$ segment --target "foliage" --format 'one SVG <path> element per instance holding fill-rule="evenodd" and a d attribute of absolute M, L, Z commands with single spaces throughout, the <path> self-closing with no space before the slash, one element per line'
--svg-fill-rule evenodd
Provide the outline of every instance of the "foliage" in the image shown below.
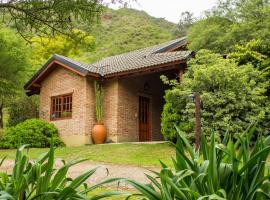
<path fill-rule="evenodd" d="M 83 0 L 79 1 L 75 0 L 71 0 L 67 1 L 63 0 L 31 0 L 27 1 L 15 0 L 9 0 L 5 1 L 0 1 L 0 11 L 4 14 L 5 18 L 4 23 L 9 24 L 11 20 L 14 26 L 24 39 L 32 38 L 32 34 L 36 34 L 40 36 L 52 36 L 58 33 L 64 34 L 70 36 L 71 30 L 74 29 L 74 21 L 79 21 L 87 23 L 89 25 L 93 25 L 99 17 L 103 9 L 102 2 L 94 0 Z"/>
<path fill-rule="evenodd" d="M 192 50 L 209 49 L 219 53 L 228 53 L 237 44 L 243 45 L 253 39 L 259 39 L 269 45 L 268 37 L 269 39 L 269 23 L 270 17 L 269 13 L 270 9 L 270 5 L 268 0 L 248 0 L 244 1 L 240 0 L 221 0 L 216 8 L 206 14 L 205 18 L 204 18 L 193 25 L 189 33 L 189 38 L 191 42 L 190 47 Z"/>
<path fill-rule="evenodd" d="M 263 72 L 266 76 L 270 77 L 270 60 L 268 57 L 268 51 L 267 53 L 268 48 L 266 44 L 259 40 L 251 40 L 251 41 L 247 43 L 244 45 L 235 45 L 235 49 L 234 52 L 230 53 L 228 57 L 236 60 L 239 65 L 250 63 L 257 68 Z"/>
<path fill-rule="evenodd" d="M 86 31 L 90 31 L 96 40 L 96 48 L 94 52 L 84 52 L 86 53 L 79 58 L 85 62 L 92 62 L 101 59 L 105 57 L 116 55 L 122 53 L 128 52 L 137 49 L 147 47 L 153 45 L 159 44 L 163 42 L 167 41 L 173 38 L 172 33 L 173 28 L 174 29 L 175 25 L 163 19 L 152 17 L 147 14 L 147 13 L 133 9 L 122 8 L 118 10 L 108 9 L 105 10 L 103 15 L 102 15 L 100 24 L 90 30 L 89 30 L 88 26 L 80 24 L 80 28 Z"/>
<path fill-rule="evenodd" d="M 196 20 L 193 14 L 194 13 L 192 13 L 188 11 L 184 11 L 186 12 L 182 12 L 181 15 L 180 19 L 176 27 L 173 31 L 173 35 L 175 35 L 175 37 L 182 37 L 186 36 L 189 29 L 195 22 Z"/>
<path fill-rule="evenodd" d="M 263 65 L 259 62 L 260 69 L 263 70 L 267 70 L 267 74 L 270 75 L 269 69 L 270 63 L 270 19 L 270 5 L 269 0 L 221 0 L 216 8 L 206 14 L 204 18 L 196 22 L 191 28 L 188 35 L 188 39 L 190 43 L 189 47 L 193 50 L 197 51 L 201 49 L 208 49 L 217 53 L 226 54 L 236 52 L 240 53 L 242 63 L 246 63 L 252 60 L 258 61 L 261 54 L 268 57 L 263 59 L 265 60 Z"/>
<path fill-rule="evenodd" d="M 9 103 L 9 99 L 13 97 L 16 93 L 21 84 L 22 78 L 23 80 L 25 70 L 28 63 L 27 61 L 28 51 L 24 42 L 19 38 L 17 36 L 12 30 L 5 28 L 0 25 L 0 83 L 0 129 L 3 125 L 2 118 L 3 113 L 3 108 L 7 106 L 6 104 Z"/>
<path fill-rule="evenodd" d="M 4 136 L 5 132 L 4 129 L 0 129 L 0 140 L 2 140 Z"/>
<path fill-rule="evenodd" d="M 103 109 L 103 90 L 101 84 L 99 82 L 95 81 L 94 83 L 95 91 L 95 100 L 96 110 L 95 115 L 96 113 L 96 119 L 97 123 L 102 123 Z"/>
<path fill-rule="evenodd" d="M 215 52 L 220 53 L 226 53 L 232 49 L 235 43 L 229 40 L 234 40 L 234 38 L 228 38 L 224 36 L 229 30 L 229 28 L 232 24 L 232 22 L 226 18 L 224 18 L 217 16 L 210 16 L 202 20 L 197 21 L 190 29 L 189 34 L 188 32 L 189 49 L 193 50 L 194 51 L 198 51 L 202 49 L 208 49 Z"/>
<path fill-rule="evenodd" d="M 16 99 L 15 99 L 9 103 L 9 107 L 8 109 L 9 115 L 8 122 L 8 126 L 14 126 L 28 119 L 34 118 L 38 118 L 38 99 L 33 96 L 34 97 L 28 97 L 24 95 L 25 96 L 21 96 Z"/>
<path fill-rule="evenodd" d="M 75 199 L 79 200 L 88 199 L 94 200 L 95 199 L 100 199 L 117 195 L 128 194 L 117 191 L 111 191 L 101 192 L 95 195 L 87 196 L 88 193 L 105 184 L 107 184 L 115 181 L 115 179 L 108 179 L 89 186 L 84 182 L 96 172 L 97 168 L 92 169 L 85 172 L 73 179 L 67 176 L 68 170 L 73 166 L 86 160 L 74 160 L 67 163 L 63 160 L 63 165 L 58 169 L 54 169 L 55 161 L 54 149 L 51 145 L 49 152 L 40 156 L 37 160 L 31 161 L 23 152 L 25 145 L 17 150 L 15 162 L 12 173 L 10 175 L 4 172 L 1 173 L 0 180 L 0 199 L 13 200 L 23 200 L 27 199 L 30 200 L 34 199 L 39 200 L 43 200 L 64 199 L 68 200 Z M 1 163 L 2 165 L 3 159 Z"/>
<path fill-rule="evenodd" d="M 265 93 L 269 83 L 259 71 L 253 68 L 250 64 L 238 67 L 234 60 L 224 59 L 221 55 L 212 53 L 206 50 L 202 50 L 197 53 L 196 57 L 188 62 L 189 67 L 181 84 L 175 81 L 171 89 L 166 91 L 164 109 L 162 115 L 162 132 L 166 139 L 171 140 L 175 138 L 173 123 L 180 127 L 180 130 L 187 134 L 190 139 L 194 139 L 194 103 L 188 100 L 187 96 L 193 92 L 199 92 L 201 99 L 201 110 L 202 130 L 206 135 L 210 135 L 213 131 L 217 133 L 217 136 L 223 135 L 227 131 L 233 134 L 241 132 L 247 128 L 249 124 L 257 120 L 261 120 L 257 128 L 260 129 L 260 133 L 266 134 L 270 130 L 266 120 L 269 119 L 269 101 Z"/>
<path fill-rule="evenodd" d="M 49 147 L 51 139 L 55 140 L 54 141 L 54 145 L 57 146 L 63 146 L 64 144 L 60 139 L 58 133 L 58 131 L 53 124 L 37 119 L 30 119 L 18 124 L 14 127 L 8 128 L 5 134 L 3 139 L 0 143 L 1 148 L 16 148 L 22 144 L 27 144 L 31 147 L 39 147 L 43 148 L 45 147 Z"/>
<path fill-rule="evenodd" d="M 201 200 L 206 199 L 225 200 L 251 200 L 255 199 L 262 200 L 270 198 L 270 183 L 269 179 L 270 173 L 267 158 L 270 152 L 270 137 L 264 138 L 260 136 L 255 144 L 254 148 L 250 149 L 250 141 L 255 130 L 255 126 L 252 126 L 241 134 L 237 134 L 237 138 L 235 142 L 227 133 L 222 142 L 218 144 L 215 141 L 215 135 L 211 134 L 211 143 L 207 144 L 205 136 L 202 134 L 201 146 L 200 151 L 196 152 L 185 136 L 177 129 L 179 137 L 176 145 L 176 159 L 173 159 L 174 165 L 174 169 L 170 169 L 167 165 L 161 162 L 162 166 L 162 170 L 158 173 L 153 171 L 154 176 L 146 175 L 152 183 L 144 185 L 132 180 L 125 180 L 140 192 L 140 194 L 150 200 L 162 200 L 185 199 L 191 200 L 196 199 Z"/>
<path fill-rule="evenodd" d="M 39 68 L 54 54 L 58 54 L 69 57 L 80 57 L 83 51 L 84 52 L 90 52 L 94 50 L 95 46 L 95 42 L 94 37 L 90 35 L 83 31 L 77 29 L 73 29 L 70 34 L 71 34 L 73 39 L 72 40 L 65 35 L 61 34 L 56 35 L 53 37 L 34 37 L 31 39 L 31 43 L 32 51 L 34 52 L 32 58 L 31 56 L 31 61 L 33 65 L 38 67 Z"/>

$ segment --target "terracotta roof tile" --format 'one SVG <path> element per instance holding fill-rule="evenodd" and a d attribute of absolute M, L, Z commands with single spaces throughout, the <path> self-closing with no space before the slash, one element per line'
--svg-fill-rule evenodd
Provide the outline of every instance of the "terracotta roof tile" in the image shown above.
<path fill-rule="evenodd" d="M 186 45 L 186 38 L 184 37 L 161 44 L 153 46 L 118 55 L 105 58 L 97 62 L 91 64 L 87 64 L 81 63 L 66 57 L 58 55 L 57 56 L 70 62 L 80 67 L 89 71 L 89 72 L 96 73 L 102 76 L 132 70 L 150 67 L 152 66 L 188 59 L 191 54 L 191 51 L 180 51 L 166 52 L 166 51 L 175 47 L 180 46 Z"/>

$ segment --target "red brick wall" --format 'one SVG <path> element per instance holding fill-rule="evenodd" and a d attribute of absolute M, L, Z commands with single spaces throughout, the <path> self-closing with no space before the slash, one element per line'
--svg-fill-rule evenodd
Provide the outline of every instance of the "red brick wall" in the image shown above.
<path fill-rule="evenodd" d="M 118 141 L 117 136 L 119 132 L 118 131 L 118 117 L 117 119 L 118 111 L 118 81 L 116 80 L 109 80 L 104 82 L 103 83 L 104 98 L 103 107 L 103 120 L 107 130 L 107 139 L 110 143 L 110 141 L 116 142 Z"/>
<path fill-rule="evenodd" d="M 161 140 L 162 136 L 160 132 L 160 120 L 163 102 L 163 87 L 159 74 L 117 79 L 108 80 L 103 82 L 104 96 L 103 108 L 104 112 L 103 120 L 107 129 L 108 137 L 108 141 L 118 142 L 131 141 L 139 141 L 138 118 L 138 99 L 140 95 L 145 95 L 151 98 L 151 111 L 152 125 L 151 129 L 152 135 L 152 140 Z M 91 143 L 91 130 L 95 122 L 95 101 L 93 79 L 80 76 L 62 67 L 58 67 L 42 81 L 40 95 L 40 118 L 50 122 L 50 113 L 51 97 L 64 94 L 71 93 L 73 94 L 73 108 L 72 119 L 67 119 L 52 121 L 59 130 L 61 136 L 66 144 L 70 146 L 88 144 L 86 143 Z M 144 86 L 145 82 L 149 84 L 149 90 L 145 91 Z"/>
<path fill-rule="evenodd" d="M 152 135 L 152 140 L 162 140 L 162 136 L 160 132 L 161 127 L 160 126 L 161 118 L 161 114 L 163 106 L 163 95 L 164 97 L 163 85 L 160 79 L 160 74 L 153 74 L 149 75 L 135 77 L 125 78 L 119 79 L 119 86 L 118 118 L 118 131 L 119 135 L 118 140 L 121 141 L 139 141 L 139 136 L 138 121 L 139 99 L 138 101 L 140 95 L 149 97 L 150 101 L 152 125 L 151 129 Z M 149 88 L 146 92 L 143 85 L 148 82 Z"/>
<path fill-rule="evenodd" d="M 61 120 L 51 121 L 59 130 L 60 135 L 66 144 L 70 146 L 75 146 L 80 145 L 91 142 L 90 137 L 91 130 L 95 119 L 94 116 L 94 94 L 92 81 L 61 67 L 57 67 L 52 73 L 43 80 L 41 84 L 40 99 L 40 118 L 50 122 L 50 113 L 51 97 L 54 96 L 70 93 L 72 93 L 73 102 L 73 106 L 72 119 L 65 119 Z"/>

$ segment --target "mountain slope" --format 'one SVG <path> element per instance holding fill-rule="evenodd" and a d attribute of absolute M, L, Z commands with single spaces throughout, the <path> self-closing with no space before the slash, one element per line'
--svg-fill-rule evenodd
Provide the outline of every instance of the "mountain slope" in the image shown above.
<path fill-rule="evenodd" d="M 157 44 L 162 42 L 167 41 L 173 38 L 172 32 L 175 26 L 175 24 L 169 22 L 163 19 L 155 18 L 142 11 L 131 9 L 123 8 L 118 10 L 107 9 L 102 17 L 101 22 L 98 26 L 94 28 L 93 34 L 96 39 L 96 48 L 94 52 L 88 52 L 83 54 L 79 59 L 86 62 L 92 62 L 108 56 L 114 55 L 126 52 L 145 47 Z"/>

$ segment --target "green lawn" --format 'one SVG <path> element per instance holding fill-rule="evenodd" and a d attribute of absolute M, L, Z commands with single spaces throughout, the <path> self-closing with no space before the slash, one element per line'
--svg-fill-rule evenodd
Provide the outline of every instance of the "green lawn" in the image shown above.
<path fill-rule="evenodd" d="M 125 144 L 117 144 L 95 145 L 89 145 L 81 147 L 65 147 L 56 149 L 56 157 L 61 158 L 66 160 L 70 160 L 78 158 L 84 158 L 95 161 L 118 164 L 124 164 L 140 166 L 147 167 L 159 167 L 159 159 L 168 164 L 172 165 L 171 159 L 175 154 L 175 150 L 173 146 L 169 143 L 155 144 L 135 144 L 127 143 Z M 33 148 L 28 151 L 30 158 L 34 159 L 38 157 L 42 153 L 43 153 L 49 150 L 47 149 Z M 16 150 L 0 150 L 0 158 L 7 156 L 8 159 L 14 159 Z"/>
<path fill-rule="evenodd" d="M 89 193 L 88 194 L 89 197 L 93 197 L 93 195 L 100 195 L 100 193 L 112 191 L 116 191 L 127 192 L 132 194 L 136 194 L 139 193 L 134 190 L 118 190 L 102 187 L 100 187 Z M 117 195 L 119 196 L 114 196 L 106 198 L 104 199 L 117 200 L 125 200 L 127 196 L 125 195 Z M 130 200 L 142 200 L 142 197 L 134 196 L 130 198 L 128 199 Z"/>

